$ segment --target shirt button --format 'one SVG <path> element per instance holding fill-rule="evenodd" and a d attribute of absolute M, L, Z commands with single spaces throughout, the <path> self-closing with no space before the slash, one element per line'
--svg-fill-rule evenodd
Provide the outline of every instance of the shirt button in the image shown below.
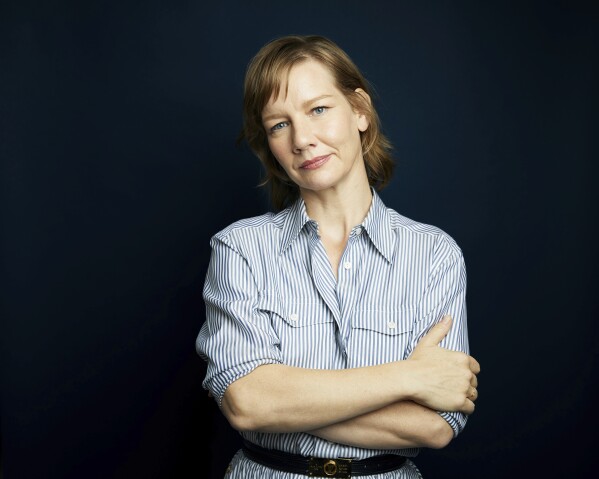
<path fill-rule="evenodd" d="M 361 234 L 363 229 L 361 228 L 363 227 L 358 227 L 356 231 L 356 234 L 359 235 Z"/>
<path fill-rule="evenodd" d="M 352 265 L 353 264 L 349 261 L 345 261 L 343 267 L 347 270 L 351 269 Z"/>
<path fill-rule="evenodd" d="M 290 313 L 289 319 L 294 322 L 298 320 L 298 314 L 294 313 L 292 313 L 291 315 Z"/>
<path fill-rule="evenodd" d="M 396 322 L 390 321 L 387 324 L 389 329 L 395 329 L 396 327 Z"/>

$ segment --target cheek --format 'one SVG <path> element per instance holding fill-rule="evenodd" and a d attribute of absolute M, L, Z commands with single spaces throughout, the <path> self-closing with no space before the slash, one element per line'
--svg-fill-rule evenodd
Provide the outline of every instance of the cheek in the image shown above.
<path fill-rule="evenodd" d="M 282 151 L 282 142 L 279 140 L 274 139 L 270 137 L 268 137 L 268 145 L 270 150 L 274 156 L 278 159 L 280 158 L 280 155 Z"/>
<path fill-rule="evenodd" d="M 279 164 L 284 170 L 288 172 L 288 164 L 290 162 L 285 160 L 290 156 L 285 153 L 290 149 L 286 147 L 285 142 L 279 138 L 275 139 L 269 138 L 268 141 L 269 148 L 271 152 Z"/>
<path fill-rule="evenodd" d="M 354 133 L 359 135 L 357 121 L 354 115 L 348 111 L 333 118 L 324 126 L 321 132 L 322 138 L 335 143 L 339 146 L 352 141 Z"/>
<path fill-rule="evenodd" d="M 350 126 L 343 122 L 330 122 L 320 130 L 320 138 L 327 143 L 340 145 L 344 143 L 347 139 Z"/>

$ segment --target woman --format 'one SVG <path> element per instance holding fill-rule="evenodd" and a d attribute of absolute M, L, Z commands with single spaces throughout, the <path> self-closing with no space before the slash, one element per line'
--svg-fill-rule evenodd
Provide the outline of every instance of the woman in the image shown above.
<path fill-rule="evenodd" d="M 244 446 L 230 463 L 226 478 L 279 478 L 368 476 L 379 478 L 421 478 L 413 459 L 421 447 L 442 448 L 462 431 L 477 399 L 478 362 L 469 355 L 465 309 L 466 278 L 463 254 L 452 238 L 438 228 L 413 221 L 386 207 L 377 193 L 389 180 L 392 172 L 391 145 L 382 133 L 368 83 L 347 54 L 329 39 L 319 36 L 286 36 L 266 43 L 249 64 L 244 85 L 244 126 L 242 135 L 264 165 L 275 212 L 235 222 L 211 238 L 212 255 L 204 287 L 207 317 L 197 338 L 197 352 L 209 363 L 203 385 L 217 401 L 228 422 L 244 437 Z"/>

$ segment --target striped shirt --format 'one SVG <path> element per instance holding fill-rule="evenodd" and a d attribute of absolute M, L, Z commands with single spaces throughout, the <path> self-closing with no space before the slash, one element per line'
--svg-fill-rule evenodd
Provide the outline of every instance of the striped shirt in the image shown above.
<path fill-rule="evenodd" d="M 373 201 L 363 222 L 352 229 L 335 278 L 319 235 L 317 223 L 309 218 L 302 198 L 284 211 L 238 220 L 211 238 L 212 251 L 203 292 L 206 309 L 206 319 L 196 339 L 196 351 L 208 364 L 203 386 L 221 403 L 227 386 L 262 364 L 283 364 L 310 369 L 339 369 L 369 366 L 408 358 L 421 337 L 446 313 L 455 318 L 452 327 L 440 346 L 469 353 L 466 317 L 466 270 L 461 250 L 452 238 L 439 228 L 413 221 L 386 207 L 373 189 Z M 394 453 L 414 458 L 420 449 L 375 450 L 337 444 L 305 433 L 271 433 L 243 432 L 246 439 L 263 447 L 309 456 L 364 458 L 379 454 Z M 303 477 L 288 473 L 275 473 L 249 460 L 239 451 L 232 462 L 232 472 L 226 478 L 271 477 L 286 479 Z M 392 479 L 421 477 L 416 466 L 409 459 L 407 465 L 396 471 L 371 477 Z M 458 435 L 464 427 L 468 416 L 455 412 L 439 412 Z"/>

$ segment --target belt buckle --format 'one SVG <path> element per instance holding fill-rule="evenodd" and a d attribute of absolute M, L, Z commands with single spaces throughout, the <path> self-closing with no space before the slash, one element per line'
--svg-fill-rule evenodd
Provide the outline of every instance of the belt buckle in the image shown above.
<path fill-rule="evenodd" d="M 333 459 L 327 458 L 309 457 L 308 474 L 311 477 L 351 478 L 351 459 L 343 458 L 337 458 Z"/>

